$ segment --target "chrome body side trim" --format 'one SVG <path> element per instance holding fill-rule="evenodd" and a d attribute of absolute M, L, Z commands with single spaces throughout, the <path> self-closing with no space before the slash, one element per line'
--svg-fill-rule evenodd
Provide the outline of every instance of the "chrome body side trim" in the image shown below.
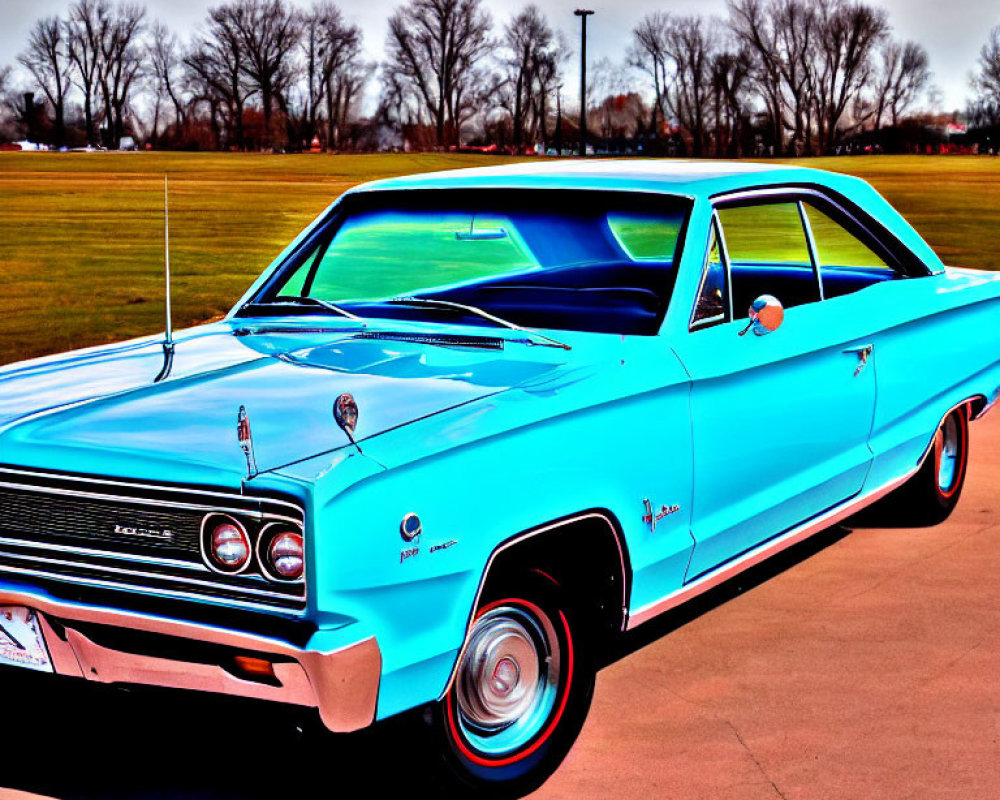
<path fill-rule="evenodd" d="M 638 609 L 629 616 L 626 629 L 631 630 L 665 612 L 677 607 L 774 555 L 796 544 L 850 516 L 885 496 L 903 484 L 920 470 L 933 447 L 934 437 L 938 428 L 953 411 L 968 405 L 971 400 L 967 399 L 952 407 L 943 415 L 915 467 L 899 477 L 882 486 L 860 495 L 803 523 L 787 532 L 765 542 L 735 559 L 724 564 L 661 598 Z"/>
<path fill-rule="evenodd" d="M 31 591 L 0 587 L 0 605 L 19 605 L 37 610 L 55 673 L 103 683 L 129 683 L 211 692 L 316 707 L 324 723 L 331 731 L 346 732 L 366 727 L 374 721 L 381 671 L 381 653 L 373 636 L 330 651 L 302 648 L 281 640 L 251 633 L 112 608 L 60 601 Z M 273 657 L 274 681 L 267 683 L 240 678 L 220 664 L 178 660 L 129 652 L 97 643 L 74 623 L 99 625 L 219 645 L 232 651 L 233 656 L 246 653 L 265 660 Z"/>
<path fill-rule="evenodd" d="M 617 528 L 608 516 L 597 511 L 591 511 L 532 529 L 516 536 L 500 545 L 492 552 L 482 573 L 470 612 L 462 647 L 458 654 L 446 684 L 438 699 L 442 699 L 449 692 L 454 681 L 468 645 L 470 633 L 474 624 L 475 616 L 489 572 L 498 555 L 507 550 L 531 538 L 571 524 L 590 519 L 600 520 L 607 525 L 616 545 L 620 561 L 622 594 L 622 630 L 625 630 L 625 622 L 628 618 L 628 604 L 627 567 L 625 553 Z"/>

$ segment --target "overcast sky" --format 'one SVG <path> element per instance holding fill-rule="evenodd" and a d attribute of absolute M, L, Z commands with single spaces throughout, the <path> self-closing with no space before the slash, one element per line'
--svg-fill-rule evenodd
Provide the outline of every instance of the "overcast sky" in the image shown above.
<path fill-rule="evenodd" d="M 969 93 L 968 76 L 974 69 L 980 49 L 991 27 L 1000 24 L 1000 4 L 995 0 L 882 0 L 881 5 L 888 9 L 895 36 L 920 42 L 929 52 L 934 85 L 940 89 L 945 109 L 963 109 Z M 588 20 L 588 63 L 606 57 L 620 62 L 629 44 L 632 28 L 644 14 L 656 10 L 684 13 L 724 14 L 726 0 L 597 0 L 587 5 L 597 13 Z M 71 0 L 0 0 L 0 66 L 14 63 L 33 22 L 40 16 L 64 13 Z M 341 0 L 339 4 L 348 18 L 362 27 L 370 59 L 382 57 L 386 20 L 400 0 Z M 163 21 L 185 38 L 201 25 L 209 6 L 219 4 L 218 0 L 144 0 L 150 16 Z M 562 29 L 576 48 L 579 37 L 579 20 L 572 15 L 577 0 L 535 0 L 555 27 Z M 523 7 L 527 2 L 487 2 L 487 6 L 500 24 Z M 573 61 L 567 70 L 566 93 L 573 96 L 578 90 L 578 68 Z M 300 0 L 297 4 L 306 5 L 308 0 Z"/>

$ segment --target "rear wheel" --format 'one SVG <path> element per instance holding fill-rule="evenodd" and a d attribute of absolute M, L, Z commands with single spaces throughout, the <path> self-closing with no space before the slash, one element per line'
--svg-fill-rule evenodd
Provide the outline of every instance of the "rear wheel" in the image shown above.
<path fill-rule="evenodd" d="M 531 579 L 516 591 L 503 592 L 479 606 L 451 688 L 434 709 L 430 722 L 441 741 L 441 751 L 449 782 L 488 796 L 520 796 L 539 786 L 561 762 L 579 732 L 590 705 L 594 682 L 594 668 L 585 636 L 565 593 L 548 581 Z"/>
<path fill-rule="evenodd" d="M 872 522 L 902 526 L 930 526 L 945 521 L 957 504 L 963 487 L 967 469 L 969 446 L 969 414 L 967 406 L 962 406 L 949 414 L 936 432 L 931 449 L 919 471 L 898 489 L 860 517 L 861 522 Z"/>

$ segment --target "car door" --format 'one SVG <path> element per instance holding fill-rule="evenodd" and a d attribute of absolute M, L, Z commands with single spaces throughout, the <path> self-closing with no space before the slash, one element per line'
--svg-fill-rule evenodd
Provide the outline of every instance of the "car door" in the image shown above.
<path fill-rule="evenodd" d="M 768 196 L 716 204 L 701 286 L 693 307 L 689 331 L 674 347 L 692 380 L 690 400 L 694 454 L 691 523 L 695 547 L 686 575 L 688 582 L 859 493 L 872 460 L 868 442 L 875 406 L 876 376 L 864 336 L 866 324 L 822 303 L 822 288 L 805 209 L 795 197 Z M 774 295 L 785 307 L 783 324 L 771 334 L 759 336 L 747 329 L 747 308 L 758 295 Z"/>

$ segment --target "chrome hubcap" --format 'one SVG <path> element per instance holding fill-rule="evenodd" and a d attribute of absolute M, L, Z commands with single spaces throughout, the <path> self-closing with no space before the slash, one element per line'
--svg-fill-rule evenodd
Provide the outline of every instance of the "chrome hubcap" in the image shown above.
<path fill-rule="evenodd" d="M 959 428 L 954 416 L 952 414 L 945 422 L 939 430 L 937 435 L 938 439 L 937 445 L 939 454 L 937 479 L 939 488 L 943 493 L 951 489 L 955 481 L 958 469 L 959 435 Z"/>
<path fill-rule="evenodd" d="M 555 704 L 560 672 L 560 650 L 554 628 L 546 616 L 539 617 L 517 606 L 502 606 L 490 610 L 476 620 L 455 683 L 459 725 L 466 739 L 483 753 L 496 754 L 511 752 L 531 740 L 544 726 Z"/>

